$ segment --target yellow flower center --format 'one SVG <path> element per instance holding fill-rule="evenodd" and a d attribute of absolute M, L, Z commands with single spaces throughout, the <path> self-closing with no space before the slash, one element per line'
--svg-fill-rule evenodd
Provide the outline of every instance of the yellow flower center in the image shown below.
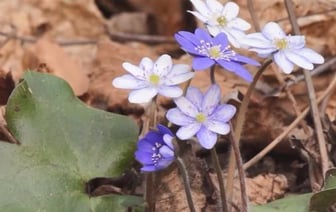
<path fill-rule="evenodd" d="M 155 85 L 159 84 L 160 80 L 160 76 L 156 75 L 157 74 L 152 74 L 149 78 L 150 84 L 151 82 L 154 86 Z"/>
<path fill-rule="evenodd" d="M 211 58 L 219 58 L 221 55 L 221 51 L 220 46 L 212 46 L 212 47 L 208 49 L 208 53 Z"/>
<path fill-rule="evenodd" d="M 216 19 L 217 21 L 217 23 L 221 26 L 226 26 L 227 25 L 227 21 L 225 17 L 224 16 L 220 16 Z"/>
<path fill-rule="evenodd" d="M 201 123 L 202 123 L 206 120 L 206 116 L 204 114 L 200 113 L 196 116 L 196 120 Z"/>
<path fill-rule="evenodd" d="M 287 41 L 284 37 L 283 39 L 279 39 L 275 41 L 275 44 L 277 48 L 281 50 L 282 49 L 288 48 L 287 47 Z"/>

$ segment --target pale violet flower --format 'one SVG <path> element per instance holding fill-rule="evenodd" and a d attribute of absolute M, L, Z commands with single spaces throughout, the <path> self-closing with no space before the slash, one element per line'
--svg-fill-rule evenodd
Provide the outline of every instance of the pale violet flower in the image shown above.
<path fill-rule="evenodd" d="M 284 73 L 288 74 L 292 72 L 294 68 L 294 64 L 305 69 L 311 70 L 314 68 L 313 64 L 320 64 L 324 63 L 324 59 L 322 56 L 311 49 L 305 47 L 305 36 L 294 35 L 296 36 L 286 35 L 285 33 L 278 24 L 274 22 L 270 22 L 265 25 L 260 33 L 253 33 L 248 35 L 243 39 L 242 43 L 248 46 L 248 49 L 257 52 L 260 57 L 267 57 L 272 55 L 274 62 L 281 68 Z"/>
<path fill-rule="evenodd" d="M 169 110 L 166 115 L 167 119 L 174 124 L 180 126 L 176 134 L 179 139 L 184 140 L 191 139 L 195 134 L 201 146 L 207 149 L 213 148 L 217 140 L 217 134 L 225 135 L 230 132 L 230 126 L 228 123 L 236 112 L 236 108 L 232 105 L 228 104 L 220 104 L 221 95 L 221 91 L 219 86 L 215 84 L 211 86 L 204 95 L 198 88 L 190 86 L 187 90 L 185 98 L 184 96 L 174 99 L 174 101 L 177 107 Z"/>
<path fill-rule="evenodd" d="M 183 94 L 183 90 L 177 85 L 190 79 L 195 75 L 191 71 L 191 67 L 185 64 L 173 64 L 172 59 L 169 55 L 165 54 L 161 56 L 154 62 L 148 57 L 143 58 L 138 66 L 125 62 L 122 65 L 125 70 L 130 73 L 116 78 L 115 78 L 112 83 L 115 87 L 125 89 L 130 89 L 132 90 L 129 95 L 128 100 L 133 103 L 146 103 L 151 101 L 153 97 L 159 94 L 166 97 L 174 98 L 179 97 Z"/>
<path fill-rule="evenodd" d="M 235 47 L 240 48 L 240 39 L 245 36 L 245 31 L 251 28 L 250 24 L 241 18 L 237 17 L 239 12 L 239 7 L 236 3 L 232 2 L 228 2 L 223 5 L 219 1 L 215 0 L 190 0 L 197 11 L 187 11 L 195 16 L 205 24 L 211 35 L 215 36 L 221 32 L 226 34 L 230 43 Z"/>

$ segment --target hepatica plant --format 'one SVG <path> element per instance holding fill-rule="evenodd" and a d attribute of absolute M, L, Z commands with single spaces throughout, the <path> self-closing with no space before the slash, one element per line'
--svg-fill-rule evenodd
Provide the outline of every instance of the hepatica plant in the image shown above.
<path fill-rule="evenodd" d="M 212 83 L 204 93 L 198 87 L 188 86 L 183 91 L 179 84 L 192 80 L 195 74 L 187 64 L 173 64 L 172 58 L 168 54 L 164 54 L 155 60 L 144 56 L 139 65 L 135 65 L 125 61 L 122 66 L 128 73 L 114 79 L 112 83 L 115 87 L 131 90 L 127 100 L 133 103 L 145 103 L 152 102 L 157 107 L 155 96 L 160 95 L 170 98 L 175 105 L 167 110 L 166 114 L 158 118 L 157 108 L 153 110 L 147 104 L 145 109 L 147 116 L 143 131 L 144 136 L 139 139 L 135 156 L 136 160 L 142 164 L 141 172 L 154 172 L 159 171 L 167 167 L 175 161 L 180 169 L 185 186 L 188 204 L 191 211 L 195 211 L 191 195 L 187 171 L 176 147 L 181 142 L 196 140 L 204 149 L 209 150 L 214 159 L 215 166 L 219 181 L 221 193 L 221 208 L 227 208 L 224 188 L 221 170 L 216 154 L 215 147 L 219 137 L 231 133 L 230 122 L 234 117 L 237 110 L 235 106 L 222 102 L 221 84 L 212 79 Z M 249 82 L 253 81 L 253 74 L 244 65 L 260 66 L 260 63 L 253 59 L 239 54 L 231 46 L 238 47 L 243 46 L 256 53 L 262 58 L 271 57 L 278 66 L 287 74 L 291 73 L 295 65 L 309 70 L 313 69 L 313 64 L 320 64 L 324 62 L 324 58 L 313 50 L 306 47 L 305 36 L 287 35 L 276 22 L 266 23 L 261 32 L 257 32 L 246 35 L 245 31 L 251 27 L 244 19 L 238 17 L 239 9 L 237 3 L 229 2 L 223 4 L 215 0 L 190 0 L 196 11 L 188 11 L 204 23 L 206 29 L 198 28 L 193 32 L 181 31 L 175 32 L 175 39 L 182 49 L 192 57 L 192 68 L 197 71 L 206 71 L 209 67 L 213 72 L 215 64 Z M 247 211 L 246 195 L 242 193 L 242 211 Z M 241 160 L 237 160 L 241 182 L 245 178 L 240 176 L 242 172 L 243 174 Z M 162 124 L 168 122 L 176 127 L 172 131 Z M 238 144 L 233 152 L 240 158 Z M 244 116 L 246 109 L 240 109 L 238 115 Z M 149 193 L 145 191 L 148 204 L 150 200 Z M 158 120 L 163 120 L 161 124 L 156 124 Z M 251 83 L 251 90 L 255 83 Z M 147 186 L 153 184 L 146 182 Z M 236 145 L 233 140 L 232 146 Z M 260 72 L 266 67 L 266 64 Z M 247 108 L 247 104 L 243 108 Z"/>

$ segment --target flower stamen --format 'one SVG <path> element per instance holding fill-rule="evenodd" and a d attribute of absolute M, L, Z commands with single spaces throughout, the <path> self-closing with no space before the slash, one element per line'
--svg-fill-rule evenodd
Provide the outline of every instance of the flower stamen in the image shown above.
<path fill-rule="evenodd" d="M 154 85 L 158 85 L 160 81 L 160 76 L 156 75 L 157 74 L 154 74 L 150 75 L 149 79 L 150 83 Z"/>
<path fill-rule="evenodd" d="M 196 115 L 195 119 L 199 122 L 202 123 L 206 120 L 206 116 L 202 113 L 198 113 L 200 114 Z"/>
<path fill-rule="evenodd" d="M 227 19 L 223 16 L 219 16 L 219 18 L 218 16 L 216 20 L 217 22 L 220 26 L 226 26 L 228 22 L 227 23 Z"/>
<path fill-rule="evenodd" d="M 278 49 L 282 50 L 287 48 L 288 43 L 286 39 L 284 38 L 280 39 L 275 40 L 275 44 Z"/>

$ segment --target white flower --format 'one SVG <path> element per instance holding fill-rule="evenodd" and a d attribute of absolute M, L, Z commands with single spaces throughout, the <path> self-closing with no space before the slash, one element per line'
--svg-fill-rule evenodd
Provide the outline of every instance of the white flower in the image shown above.
<path fill-rule="evenodd" d="M 265 25 L 260 33 L 254 33 L 247 35 L 242 41 L 242 43 L 248 46 L 248 49 L 257 52 L 260 57 L 267 57 L 271 54 L 275 63 L 282 69 L 284 73 L 288 74 L 292 72 L 294 68 L 294 64 L 305 69 L 311 70 L 314 68 L 313 64 L 320 64 L 324 63 L 324 59 L 322 56 L 311 49 L 305 47 L 305 36 L 296 36 L 286 35 L 285 33 L 277 23 L 271 22 Z"/>
<path fill-rule="evenodd" d="M 194 6 L 197 11 L 188 11 L 202 21 L 207 27 L 211 35 L 215 36 L 221 32 L 226 34 L 230 43 L 235 47 L 240 48 L 240 39 L 245 36 L 244 30 L 245 31 L 251 28 L 250 24 L 244 20 L 238 17 L 239 10 L 239 6 L 233 2 L 229 2 L 224 5 L 216 0 L 206 0 L 205 2 L 202 0 L 190 0 Z"/>
<path fill-rule="evenodd" d="M 161 56 L 154 62 L 148 57 L 143 58 L 138 66 L 132 64 L 127 62 L 123 63 L 122 65 L 125 70 L 130 73 L 116 78 L 115 78 L 112 83 L 115 87 L 125 89 L 130 89 L 132 90 L 129 95 L 128 100 L 133 103 L 146 103 L 151 101 L 153 97 L 159 93 L 163 96 L 174 98 L 179 97 L 184 93 L 180 87 L 176 86 L 192 78 L 194 74 L 191 70 L 190 66 L 183 64 L 176 64 L 174 65 L 170 56 L 166 54 Z"/>

